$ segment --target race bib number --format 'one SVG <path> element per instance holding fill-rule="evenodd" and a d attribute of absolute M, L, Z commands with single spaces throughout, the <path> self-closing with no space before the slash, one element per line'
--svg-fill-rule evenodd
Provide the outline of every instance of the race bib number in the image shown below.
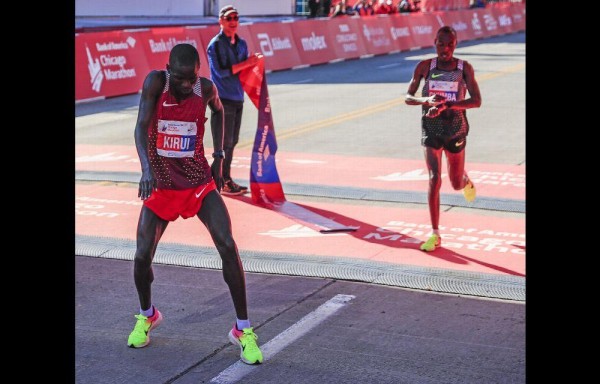
<path fill-rule="evenodd" d="M 429 83 L 429 95 L 431 96 L 435 94 L 440 95 L 445 97 L 447 101 L 457 101 L 458 89 L 458 82 L 452 81 L 441 81 L 431 80 Z"/>
<path fill-rule="evenodd" d="M 157 153 L 161 156 L 173 158 L 193 157 L 196 144 L 197 132 L 197 126 L 195 122 L 187 122 L 168 120 L 158 120 Z"/>

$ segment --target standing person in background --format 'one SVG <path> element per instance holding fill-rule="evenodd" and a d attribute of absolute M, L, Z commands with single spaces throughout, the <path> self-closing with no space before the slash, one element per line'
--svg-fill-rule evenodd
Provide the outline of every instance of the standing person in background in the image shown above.
<path fill-rule="evenodd" d="M 331 4 L 331 0 L 322 0 L 322 5 L 321 9 L 320 16 L 324 17 L 328 17 L 331 13 L 332 9 L 331 11 L 332 6 Z"/>
<path fill-rule="evenodd" d="M 466 138 L 470 129 L 465 110 L 471 108 L 480 108 L 482 101 L 473 68 L 469 62 L 453 57 L 457 42 L 457 34 L 453 27 L 445 26 L 438 30 L 434 41 L 437 57 L 420 61 L 415 68 L 404 102 L 409 105 L 422 105 L 422 143 L 429 175 L 428 202 L 433 235 L 419 247 L 424 251 L 433 251 L 442 244 L 439 230 L 441 174 L 442 153 L 446 154 L 448 173 L 452 186 L 456 190 L 462 190 L 466 201 L 470 202 L 474 200 L 476 195 L 475 187 L 464 170 Z M 415 96 L 422 79 L 425 80 L 421 97 Z M 470 95 L 466 97 L 467 90 Z"/>
<path fill-rule="evenodd" d="M 362 17 L 365 16 L 369 16 L 374 15 L 374 10 L 372 4 L 370 0 L 358 0 L 355 4 L 353 10 L 354 8 L 355 13 Z"/>
<path fill-rule="evenodd" d="M 134 136 L 142 171 L 138 194 L 143 202 L 137 226 L 137 247 L 134 260 L 134 280 L 139 299 L 140 309 L 135 326 L 128 338 L 127 345 L 133 348 L 143 348 L 150 343 L 149 333 L 162 322 L 163 317 L 152 301 L 151 289 L 154 278 L 152 263 L 159 242 L 169 223 L 181 218 L 186 219 L 196 215 L 208 230 L 222 261 L 222 272 L 233 302 L 237 318 L 228 335 L 229 340 L 241 348 L 240 358 L 247 364 L 257 364 L 263 362 L 263 356 L 256 342 L 257 338 L 250 323 L 247 307 L 245 275 L 236 244 L 233 238 L 229 213 L 223 199 L 218 192 L 223 185 L 222 168 L 224 153 L 222 149 L 223 137 L 223 109 L 215 86 L 209 79 L 199 76 L 200 61 L 197 49 L 189 44 L 177 44 L 171 50 L 166 70 L 152 70 L 144 80 Z M 212 166 L 208 164 L 204 151 L 205 114 L 207 106 L 212 111 L 211 127 L 214 149 Z"/>
<path fill-rule="evenodd" d="M 314 18 L 318 16 L 318 13 L 320 4 L 320 0 L 308 0 L 309 16 L 307 17 L 312 18 Z"/>
<path fill-rule="evenodd" d="M 220 32 L 211 40 L 207 48 L 207 54 L 211 77 L 218 91 L 219 96 L 224 109 L 224 144 L 225 158 L 223 162 L 223 173 L 224 185 L 221 193 L 225 195 L 242 195 L 249 189 L 245 186 L 240 186 L 231 179 L 231 165 L 235 146 L 238 144 L 242 118 L 244 98 L 244 91 L 239 78 L 239 72 L 244 69 L 255 65 L 258 61 L 263 59 L 263 55 L 259 53 L 253 55 L 249 55 L 246 41 L 237 34 L 239 19 L 238 11 L 233 6 L 229 5 L 222 8 L 219 13 Z M 217 118 L 212 113 L 211 119 Z"/>

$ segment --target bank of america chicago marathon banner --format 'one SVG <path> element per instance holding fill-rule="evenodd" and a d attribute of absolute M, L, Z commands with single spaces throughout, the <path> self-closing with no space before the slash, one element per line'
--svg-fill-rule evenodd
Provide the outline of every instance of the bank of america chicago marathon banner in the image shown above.
<path fill-rule="evenodd" d="M 279 212 L 292 219 L 319 231 L 325 233 L 348 231 L 356 231 L 358 227 L 343 225 L 286 200 L 276 166 L 275 155 L 277 151 L 277 145 L 264 67 L 264 61 L 259 61 L 257 65 L 241 71 L 239 77 L 245 91 L 258 110 L 258 116 L 257 129 L 251 157 L 250 176 L 250 189 L 253 202 Z"/>

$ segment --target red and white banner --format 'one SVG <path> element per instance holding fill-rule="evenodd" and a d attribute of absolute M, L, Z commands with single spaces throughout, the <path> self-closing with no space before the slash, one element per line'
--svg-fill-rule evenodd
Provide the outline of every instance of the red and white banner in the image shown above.
<path fill-rule="evenodd" d="M 272 71 L 330 62 L 336 60 L 358 58 L 368 54 L 378 55 L 393 52 L 433 46 L 436 31 L 443 25 L 450 25 L 457 30 L 459 42 L 525 30 L 525 6 L 520 3 L 491 3 L 485 8 L 465 9 L 454 11 L 437 11 L 363 17 L 345 17 L 282 22 L 241 24 L 237 33 L 247 41 L 249 52 L 262 52 L 265 57 L 265 70 Z M 206 55 L 206 49 L 211 39 L 221 30 L 217 24 L 209 26 L 177 27 L 160 27 L 148 29 L 77 33 L 75 37 L 75 97 L 76 101 L 136 93 L 141 90 L 145 76 L 151 69 L 165 69 L 170 48 L 177 43 L 185 42 L 196 46 L 200 54 L 201 66 L 200 75 L 210 78 Z M 445 0 L 442 4 L 453 5 L 453 1 Z M 430 2 L 435 8 L 443 2 L 436 3 Z"/>
<path fill-rule="evenodd" d="M 185 43 L 193 45 L 198 50 L 200 58 L 200 76 L 206 77 L 210 77 L 210 72 L 208 66 L 206 54 L 203 54 L 206 50 L 202 42 L 198 30 L 185 27 L 171 27 L 167 28 L 157 28 L 151 29 L 146 40 L 141 42 L 146 54 L 148 65 L 151 70 L 164 70 L 169 59 L 169 55 L 172 47 L 178 44 Z"/>
<path fill-rule="evenodd" d="M 300 57 L 293 37 L 292 28 L 290 23 L 256 23 L 248 26 L 250 33 L 250 40 L 253 40 L 254 45 L 257 49 L 257 52 L 261 52 L 265 57 L 265 69 L 274 70 L 289 69 L 301 65 L 302 61 Z"/>
<path fill-rule="evenodd" d="M 140 42 L 148 38 L 149 30 L 136 32 L 115 31 L 105 32 L 91 32 L 76 35 L 75 48 L 75 63 L 76 71 L 75 76 L 76 92 L 75 96 L 76 100 L 86 99 L 109 96 L 114 96 L 138 92 L 149 69 L 145 52 Z"/>
<path fill-rule="evenodd" d="M 296 22 L 292 30 L 293 34 L 294 43 L 297 48 L 298 54 L 301 60 L 302 64 L 306 64 L 310 65 L 328 62 L 337 58 L 334 47 L 335 43 L 335 35 L 329 34 L 327 28 L 322 27 L 331 20 L 325 19 L 320 19 L 313 21 L 309 20 Z"/>

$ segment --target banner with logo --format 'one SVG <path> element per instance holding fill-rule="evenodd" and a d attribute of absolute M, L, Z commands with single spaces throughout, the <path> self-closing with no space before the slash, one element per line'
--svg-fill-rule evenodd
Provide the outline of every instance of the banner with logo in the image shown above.
<path fill-rule="evenodd" d="M 337 58 L 334 48 L 334 40 L 335 36 L 328 33 L 324 23 L 329 23 L 330 19 L 319 19 L 315 20 L 304 20 L 295 22 L 292 31 L 295 44 L 302 63 L 310 65 L 328 62 Z"/>
<path fill-rule="evenodd" d="M 283 70 L 347 59 L 358 58 L 368 54 L 377 55 L 433 46 L 436 32 L 442 25 L 451 25 L 457 30 L 459 42 L 516 32 L 525 30 L 525 5 L 521 3 L 503 2 L 490 4 L 485 8 L 463 9 L 455 11 L 438 11 L 350 18 L 345 17 L 287 22 L 244 23 L 239 26 L 238 34 L 246 40 L 250 53 L 261 52 L 265 57 L 265 70 L 270 71 Z M 206 51 L 209 41 L 221 30 L 218 25 L 180 27 L 161 27 L 137 30 L 119 30 L 100 32 L 75 33 L 75 101 L 81 101 L 129 94 L 141 91 L 145 77 L 151 69 L 165 69 L 171 46 L 181 42 L 187 42 L 198 47 L 201 63 L 200 76 L 209 77 Z"/>
<path fill-rule="evenodd" d="M 324 233 L 346 231 L 356 231 L 358 227 L 345 226 L 296 204 L 286 200 L 277 170 L 275 155 L 277 151 L 277 145 L 267 85 L 263 60 L 253 67 L 241 71 L 239 77 L 245 91 L 253 103 L 258 109 L 258 118 L 257 129 L 251 157 L 250 176 L 250 186 L 252 201 L 257 204 L 279 212 L 290 218 Z"/>
<path fill-rule="evenodd" d="M 360 19 L 359 30 L 362 35 L 365 46 L 368 53 L 376 55 L 381 54 L 388 53 L 397 49 L 394 39 L 392 38 L 391 31 L 392 24 L 390 20 L 390 16 L 386 15 L 379 17 L 367 17 Z"/>
<path fill-rule="evenodd" d="M 323 19 L 322 22 L 314 27 L 323 28 L 324 33 L 334 38 L 332 47 L 335 53 L 336 58 L 343 59 L 347 59 L 358 58 L 368 53 L 363 40 L 361 25 L 360 22 L 363 18 L 358 19 L 345 17 L 338 17 L 330 19 Z"/>
<path fill-rule="evenodd" d="M 258 119 L 256 135 L 251 157 L 250 184 L 252 199 L 257 204 L 268 205 L 285 201 L 285 198 L 276 166 L 275 157 L 277 150 L 277 145 L 272 117 L 264 67 L 264 59 L 257 64 L 240 72 L 239 77 L 245 91 L 258 110 Z"/>
<path fill-rule="evenodd" d="M 75 65 L 76 69 L 75 78 L 75 100 L 90 99 L 109 96 L 122 95 L 139 92 L 149 69 L 144 49 L 139 42 L 148 40 L 149 30 L 128 32 L 124 31 L 94 32 L 77 34 L 75 44 Z"/>
<path fill-rule="evenodd" d="M 298 54 L 296 45 L 293 38 L 292 27 L 291 23 L 283 23 L 255 23 L 248 26 L 250 33 L 250 38 L 253 42 L 254 47 L 265 56 L 265 66 L 270 70 L 274 70 L 289 69 L 303 64 L 301 59 Z"/>
<path fill-rule="evenodd" d="M 210 78 L 210 73 L 204 46 L 202 43 L 198 30 L 186 27 L 167 27 L 165 28 L 152 28 L 149 33 L 147 39 L 142 42 L 142 45 L 146 54 L 148 65 L 151 70 L 164 70 L 169 59 L 170 51 L 175 45 L 185 43 L 193 45 L 199 51 L 200 63 L 200 76 L 206 77 Z"/>

